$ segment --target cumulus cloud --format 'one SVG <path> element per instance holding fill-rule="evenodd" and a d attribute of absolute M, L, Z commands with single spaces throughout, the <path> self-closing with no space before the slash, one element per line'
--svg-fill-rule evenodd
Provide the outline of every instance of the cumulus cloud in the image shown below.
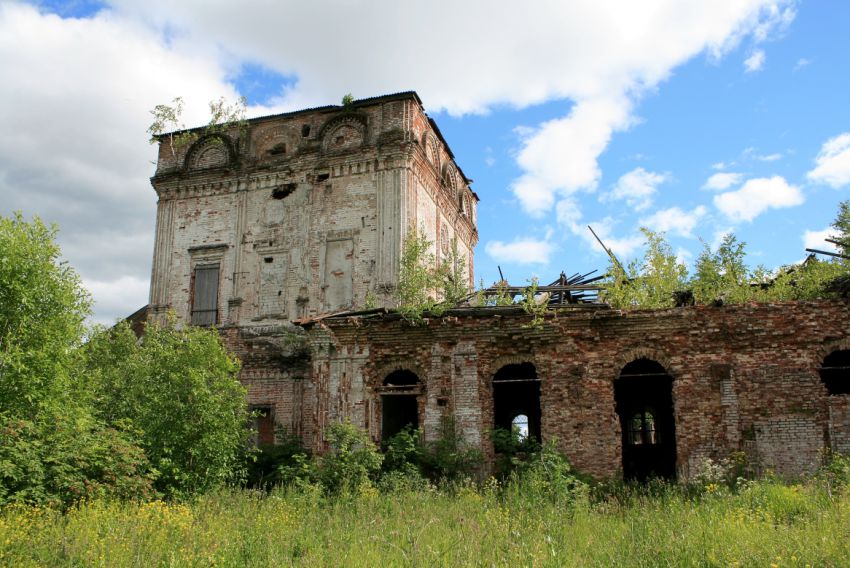
<path fill-rule="evenodd" d="M 690 211 L 686 211 L 678 207 L 673 207 L 659 211 L 648 217 L 640 220 L 640 224 L 654 231 L 669 233 L 684 237 L 693 237 L 693 230 L 699 222 L 707 213 L 707 208 L 704 206 L 698 206 Z"/>
<path fill-rule="evenodd" d="M 21 209 L 27 217 L 35 214 L 60 226 L 59 241 L 65 256 L 87 283 L 99 283 L 95 293 L 97 321 L 109 321 L 132 312 L 147 302 L 146 286 L 121 286 L 129 278 L 146 282 L 150 276 L 156 196 L 147 180 L 153 172 L 154 148 L 147 143 L 148 109 L 181 94 L 188 102 L 187 121 L 203 123 L 206 102 L 219 94 L 236 95 L 223 79 L 227 71 L 212 59 L 165 46 L 159 33 L 106 12 L 89 19 L 63 19 L 20 4 L 0 3 L 0 73 L 5 87 L 0 90 L 0 117 L 9 136 L 0 137 L 0 188 L 2 213 Z M 112 283 L 127 293 L 124 304 L 102 299 L 100 293 Z"/>
<path fill-rule="evenodd" d="M 814 182 L 824 184 L 834 188 L 839 188 L 850 184 L 850 131 L 827 140 L 823 145 L 815 161 L 816 167 L 807 173 L 807 178 Z"/>
<path fill-rule="evenodd" d="M 183 38 L 193 46 L 216 50 L 226 45 L 228 55 L 252 61 L 298 80 L 283 90 L 276 103 L 281 111 L 339 99 L 340 93 L 369 94 L 416 88 L 430 109 L 456 114 L 484 112 L 498 103 L 521 107 L 553 100 L 571 101 L 572 108 L 564 117 L 541 124 L 522 140 L 517 159 L 523 173 L 511 185 L 524 210 L 538 216 L 552 208 L 558 199 L 581 189 L 594 190 L 600 176 L 598 158 L 614 134 L 631 126 L 634 101 L 667 77 L 676 66 L 703 52 L 717 58 L 749 36 L 757 43 L 788 24 L 794 16 L 792 0 L 719 0 L 709 3 L 693 3 L 684 11 L 679 0 L 655 0 L 651 7 L 626 0 L 616 3 L 548 3 L 545 7 L 517 9 L 515 3 L 479 0 L 460 3 L 442 0 L 424 3 L 356 0 L 335 5 L 332 11 L 319 2 L 282 2 L 268 5 L 263 19 L 251 10 L 235 9 L 231 3 L 202 0 L 114 0 L 116 9 Z M 315 42 L 317 25 L 334 33 Z M 469 27 L 475 28 L 475 40 L 470 42 Z M 486 13 L 487 26 L 477 25 Z"/>
<path fill-rule="evenodd" d="M 104 281 L 83 279 L 83 284 L 92 295 L 95 301 L 95 311 L 97 315 L 93 319 L 94 323 L 105 325 L 111 325 L 115 323 L 116 319 L 130 315 L 127 308 L 133 306 L 140 308 L 147 303 L 147 299 L 149 288 L 149 278 L 140 278 L 132 276 L 122 276 L 116 279 Z M 145 298 L 144 302 L 136 302 L 140 298 Z"/>
<path fill-rule="evenodd" d="M 521 107 L 556 100 L 564 103 L 563 117 L 533 127 L 523 138 L 516 157 L 523 174 L 511 185 L 525 211 L 541 215 L 577 191 L 596 189 L 601 175 L 598 160 L 615 134 L 632 126 L 634 104 L 684 62 L 703 52 L 717 58 L 749 36 L 757 43 L 793 18 L 792 0 L 719 0 L 682 9 L 680 0 L 656 0 L 653 6 L 623 0 L 613 10 L 610 3 L 551 3 L 538 9 L 517 9 L 515 3 L 478 0 L 459 3 L 442 0 L 424 3 L 354 0 L 335 4 L 332 10 L 320 2 L 274 2 L 249 10 L 221 0 L 113 0 L 92 18 L 61 18 L 15 2 L 0 3 L 0 118 L 10 135 L 0 140 L 0 190 L 3 212 L 19 209 L 59 222 L 67 257 L 88 282 L 119 282 L 122 277 L 148 279 L 156 198 L 148 183 L 155 154 L 145 141 L 150 109 L 179 95 L 186 99 L 186 124 L 205 123 L 206 102 L 219 96 L 237 96 L 230 82 L 247 63 L 291 79 L 259 114 L 337 102 L 348 91 L 358 97 L 416 88 L 431 112 L 484 113 L 497 104 Z M 132 311 L 145 300 L 139 287 L 125 310 L 97 316 L 106 319 Z M 486 13 L 487 26 L 478 25 Z"/>
<path fill-rule="evenodd" d="M 702 188 L 708 190 L 721 191 L 727 189 L 732 186 L 740 184 L 743 179 L 743 174 L 731 172 L 720 172 L 709 177 Z"/>
<path fill-rule="evenodd" d="M 825 239 L 834 237 L 835 230 L 830 227 L 818 231 L 806 230 L 802 236 L 804 248 L 811 248 L 828 251 L 832 252 L 838 250 L 834 244 L 826 242 Z"/>
<path fill-rule="evenodd" d="M 715 196 L 714 201 L 715 206 L 730 219 L 734 221 L 751 221 L 769 208 L 785 208 L 799 205 L 804 202 L 804 196 L 798 187 L 791 185 L 781 176 L 775 176 L 770 178 L 758 178 L 749 180 L 737 191 L 723 193 Z"/>
<path fill-rule="evenodd" d="M 645 210 L 651 205 L 658 186 L 669 179 L 668 175 L 648 171 L 640 166 L 620 177 L 611 191 L 603 196 L 603 200 L 623 200 L 637 211 Z"/>
<path fill-rule="evenodd" d="M 762 69 L 766 58 L 765 53 L 761 48 L 753 51 L 749 57 L 744 62 L 745 71 L 749 73 L 758 71 Z"/>
<path fill-rule="evenodd" d="M 550 256 L 555 249 L 548 241 L 531 238 L 518 238 L 509 243 L 500 241 L 491 241 L 486 244 L 485 251 L 490 257 L 499 262 L 522 264 L 548 264 Z"/>

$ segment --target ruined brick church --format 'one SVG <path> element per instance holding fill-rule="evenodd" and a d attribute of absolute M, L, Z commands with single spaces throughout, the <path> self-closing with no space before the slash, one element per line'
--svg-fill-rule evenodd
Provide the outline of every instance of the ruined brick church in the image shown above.
<path fill-rule="evenodd" d="M 170 309 L 181 322 L 217 327 L 243 365 L 241 374 L 250 406 L 258 411 L 258 441 L 270 444 L 283 429 L 300 437 L 308 448 L 323 451 L 325 428 L 334 421 L 351 420 L 379 442 L 409 423 L 421 428 L 426 441 L 438 437 L 443 420 L 451 418 L 466 442 L 493 458 L 492 429 L 520 425 L 538 440 L 553 439 L 579 470 L 598 476 L 687 478 L 703 460 L 745 451 L 752 462 L 789 476 L 812 470 L 824 448 L 850 453 L 850 314 L 845 300 L 652 310 L 618 311 L 601 304 L 569 304 L 547 311 L 540 326 L 528 326 L 531 317 L 518 307 L 459 307 L 413 327 L 390 309 L 398 276 L 403 239 L 413 227 L 426 234 L 438 263 L 448 257 L 452 241 L 467 260 L 468 282 L 472 287 L 477 197 L 434 121 L 428 117 L 416 92 L 406 92 L 249 120 L 246 126 L 202 133 L 192 144 L 178 145 L 167 135 L 160 138 L 159 158 L 152 184 L 159 197 L 148 321 L 162 321 Z"/>

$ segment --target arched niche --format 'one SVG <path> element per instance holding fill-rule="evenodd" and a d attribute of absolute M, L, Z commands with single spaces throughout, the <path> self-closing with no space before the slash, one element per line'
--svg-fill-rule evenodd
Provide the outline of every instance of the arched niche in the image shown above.
<path fill-rule="evenodd" d="M 229 166 L 234 161 L 235 153 L 231 140 L 226 136 L 222 134 L 212 134 L 201 138 L 194 143 L 188 150 L 184 164 L 186 170 L 202 170 Z"/>

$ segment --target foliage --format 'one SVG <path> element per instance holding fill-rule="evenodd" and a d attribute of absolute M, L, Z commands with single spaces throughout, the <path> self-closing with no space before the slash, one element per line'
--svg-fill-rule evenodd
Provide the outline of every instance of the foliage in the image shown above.
<path fill-rule="evenodd" d="M 456 239 L 451 243 L 450 252 L 438 266 L 434 255 L 431 251 L 433 244 L 422 232 L 412 228 L 403 241 L 398 282 L 395 293 L 399 313 L 410 323 L 417 324 L 422 322 L 424 313 L 439 315 L 446 309 L 455 305 L 467 295 L 466 278 L 466 259 L 458 252 Z"/>
<path fill-rule="evenodd" d="M 81 343 L 84 319 L 90 312 L 91 299 L 83 289 L 78 275 L 66 264 L 60 261 L 60 249 L 55 243 L 56 228 L 47 226 L 37 217 L 30 222 L 25 221 L 19 212 L 8 218 L 0 217 L 0 411 L 9 417 L 18 417 L 34 420 L 39 412 L 50 406 L 63 407 L 71 395 L 72 383 L 70 373 L 73 361 L 72 350 Z"/>
<path fill-rule="evenodd" d="M 781 267 L 773 272 L 759 266 L 752 270 L 747 267 L 745 245 L 732 234 L 726 234 L 715 251 L 706 242 L 696 262 L 693 277 L 688 281 L 686 268 L 678 262 L 663 235 L 642 229 L 647 238 L 647 246 L 643 258 L 632 261 L 624 271 L 616 262 L 608 269 L 611 276 L 601 298 L 616 308 L 662 308 L 674 305 L 673 293 L 691 289 L 695 301 L 700 304 L 716 304 L 802 300 L 833 297 L 841 287 L 835 285 L 840 282 L 850 281 L 850 262 L 840 259 L 823 261 L 811 256 L 800 264 Z M 850 242 L 850 200 L 840 203 L 838 215 L 832 225 L 838 234 L 833 236 L 842 251 Z"/>
<path fill-rule="evenodd" d="M 633 260 L 625 269 L 613 262 L 608 272 L 614 276 L 601 297 L 615 308 L 658 308 L 671 307 L 673 303 L 673 292 L 684 288 L 687 275 L 687 268 L 678 261 L 669 244 L 665 239 L 663 233 L 657 233 L 645 228 L 640 228 L 646 239 L 646 250 L 643 258 Z"/>
<path fill-rule="evenodd" d="M 839 203 L 839 209 L 835 220 L 833 221 L 832 226 L 836 233 L 831 237 L 839 243 L 837 246 L 839 252 L 850 257 L 850 200 L 846 200 Z M 844 261 L 845 265 L 848 261 Z"/>
<path fill-rule="evenodd" d="M 829 500 L 818 483 L 783 484 L 758 480 L 739 493 L 715 492 L 691 499 L 676 486 L 662 484 L 624 501 L 607 494 L 585 504 L 579 499 L 527 493 L 517 486 L 488 483 L 450 492 L 431 486 L 382 494 L 368 493 L 318 499 L 313 487 L 283 488 L 266 493 L 243 490 L 217 491 L 188 502 L 117 502 L 98 499 L 81 503 L 64 514 L 49 509 L 16 506 L 0 509 L 0 565 L 18 566 L 136 566 L 142 563 L 153 566 L 410 566 L 507 566 L 850 566 L 850 550 L 845 537 L 850 521 L 850 494 L 842 493 Z"/>
<path fill-rule="evenodd" d="M 329 450 L 319 461 L 319 478 L 326 490 L 331 494 L 359 492 L 362 488 L 370 486 L 377 477 L 383 458 L 369 437 L 366 431 L 347 422 L 332 424 L 328 429 L 326 436 L 330 446 Z"/>
<path fill-rule="evenodd" d="M 516 493 L 528 499 L 555 501 L 565 505 L 585 503 L 589 496 L 590 488 L 575 472 L 566 457 L 557 450 L 553 439 L 545 443 L 539 450 L 531 454 L 528 460 L 515 462 L 515 468 L 511 473 L 506 491 Z"/>
<path fill-rule="evenodd" d="M 436 440 L 423 446 L 420 452 L 421 466 L 426 476 L 434 480 L 455 480 L 470 477 L 477 473 L 482 464 L 483 456 L 479 450 L 468 445 L 452 417 L 446 416 L 441 418 L 439 436 Z"/>
<path fill-rule="evenodd" d="M 518 426 L 512 425 L 511 429 L 499 428 L 494 428 L 490 435 L 496 457 L 496 463 L 497 473 L 502 477 L 506 477 L 516 469 L 521 467 L 541 449 L 539 442 L 532 436 L 521 437 Z"/>
<path fill-rule="evenodd" d="M 153 117 L 153 121 L 146 131 L 150 136 L 150 144 L 156 143 L 167 134 L 172 154 L 179 148 L 187 145 L 193 142 L 203 135 L 219 133 L 232 128 L 237 128 L 241 136 L 247 128 L 246 109 L 247 101 L 245 97 L 241 97 L 233 103 L 229 103 L 224 96 L 209 102 L 210 119 L 205 128 L 187 130 L 185 125 L 182 121 L 182 116 L 185 105 L 182 97 L 175 97 L 170 105 L 163 104 L 157 105 L 149 112 Z"/>
<path fill-rule="evenodd" d="M 341 102 L 341 103 L 343 107 L 348 108 L 352 106 L 354 102 L 354 98 L 352 94 L 348 93 L 342 97 Z"/>
<path fill-rule="evenodd" d="M 93 382 L 95 407 L 98 417 L 110 426 L 128 420 L 141 432 L 139 440 L 154 468 L 159 472 L 155 487 L 167 495 L 183 495 L 203 492 L 220 485 L 240 479 L 244 453 L 250 433 L 245 405 L 245 390 L 237 380 L 238 362 L 228 355 L 217 332 L 210 329 L 188 327 L 178 328 L 173 321 L 164 326 L 148 325 L 143 341 L 138 341 L 126 322 L 92 336 L 85 349 L 86 372 Z"/>
<path fill-rule="evenodd" d="M 276 436 L 276 444 L 262 445 L 247 456 L 246 477 L 246 485 L 252 488 L 268 490 L 277 485 L 290 481 L 292 477 L 292 472 L 288 471 L 287 467 L 295 465 L 302 455 L 308 459 L 309 453 L 303 446 L 301 438 L 296 435 L 286 431 L 279 431 Z"/>
<path fill-rule="evenodd" d="M 707 304 L 721 298 L 738 299 L 742 298 L 742 292 L 748 288 L 750 275 L 744 261 L 745 257 L 745 243 L 738 241 L 734 234 L 728 232 L 723 238 L 717 250 L 713 252 L 708 243 L 703 243 L 704 248 L 695 264 L 695 275 L 691 285 L 696 302 Z"/>
<path fill-rule="evenodd" d="M 421 441 L 421 430 L 413 428 L 408 425 L 384 443 L 384 456 L 382 468 L 384 472 L 398 472 L 402 474 L 419 474 L 419 467 L 422 452 Z"/>
<path fill-rule="evenodd" d="M 544 321 L 543 317 L 548 309 L 548 294 L 538 296 L 538 277 L 533 277 L 529 286 L 524 289 L 520 302 L 520 305 L 526 313 L 532 316 L 531 322 L 523 327 L 532 328 L 541 328 Z"/>

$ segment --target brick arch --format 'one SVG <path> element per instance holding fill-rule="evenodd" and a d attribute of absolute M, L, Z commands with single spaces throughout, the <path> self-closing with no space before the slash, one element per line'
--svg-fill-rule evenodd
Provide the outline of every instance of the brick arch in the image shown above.
<path fill-rule="evenodd" d="M 632 362 L 642 358 L 648 359 L 656 362 L 661 365 L 674 381 L 679 374 L 678 370 L 674 367 L 668 355 L 659 350 L 644 348 L 637 348 L 621 353 L 615 358 L 614 375 L 611 379 L 612 381 L 617 379 L 620 373 L 625 366 Z"/>
<path fill-rule="evenodd" d="M 192 170 L 209 169 L 228 166 L 232 164 L 235 160 L 236 155 L 233 143 L 229 137 L 220 133 L 214 133 L 202 137 L 193 143 L 187 152 L 184 162 L 184 170 Z M 210 164 L 203 163 L 204 154 L 213 150 L 217 150 L 221 157 L 212 161 Z"/>
<path fill-rule="evenodd" d="M 515 364 L 529 363 L 534 366 L 539 378 L 539 372 L 540 366 L 534 356 L 530 354 L 518 354 L 514 355 L 506 355 L 500 356 L 492 360 L 490 364 L 486 367 L 485 371 L 488 383 L 491 384 L 495 375 L 499 370 L 508 365 Z"/>
<path fill-rule="evenodd" d="M 410 360 L 403 360 L 386 363 L 375 367 L 370 371 L 367 370 L 366 385 L 373 389 L 381 387 L 385 378 L 392 373 L 396 371 L 408 371 L 414 374 L 418 377 L 423 389 L 426 387 L 426 375 L 419 365 Z"/>
<path fill-rule="evenodd" d="M 347 112 L 336 116 L 330 119 L 323 124 L 318 133 L 318 138 L 321 142 L 323 151 L 334 151 L 332 143 L 334 134 L 341 129 L 350 128 L 356 131 L 360 138 L 359 142 L 345 147 L 347 149 L 360 146 L 366 143 L 367 139 L 367 131 L 368 119 L 365 114 L 357 112 Z"/>
<path fill-rule="evenodd" d="M 850 350 L 850 338 L 840 338 L 842 339 L 827 341 L 816 350 L 812 350 L 814 359 L 812 368 L 816 370 L 819 369 L 825 358 L 832 353 L 836 351 Z"/>

